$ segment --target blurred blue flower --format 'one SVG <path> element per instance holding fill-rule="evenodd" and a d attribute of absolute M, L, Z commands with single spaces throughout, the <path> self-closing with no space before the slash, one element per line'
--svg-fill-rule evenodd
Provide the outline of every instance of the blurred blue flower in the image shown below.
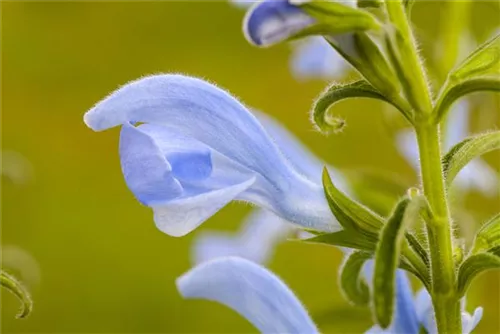
<path fill-rule="evenodd" d="M 281 280 L 268 270 L 250 261 L 236 257 L 222 257 L 201 264 L 177 279 L 177 287 L 182 296 L 187 299 L 205 299 L 221 303 L 231 308 L 243 316 L 263 333 L 318 333 L 317 329 L 301 303 L 293 293 Z M 410 283 L 406 274 L 403 270 L 398 270 L 396 278 L 396 305 L 394 319 L 390 327 L 384 331 L 377 324 L 368 330 L 367 334 L 381 333 L 388 334 L 418 334 L 421 326 L 425 328 L 429 334 L 437 333 L 435 324 L 430 296 L 425 289 L 421 290 L 414 300 Z M 477 308 L 472 316 L 466 312 L 462 312 L 462 319 L 463 333 L 468 334 L 476 327 L 482 316 L 482 308 Z M 373 268 L 371 260 L 366 267 L 369 273 Z"/>
<path fill-rule="evenodd" d="M 238 256 L 259 263 L 266 263 L 273 254 L 274 248 L 288 236 L 294 230 L 294 226 L 268 210 L 256 209 L 244 222 L 241 231 L 235 234 L 211 231 L 200 231 L 193 243 L 193 261 L 198 263 L 225 256 Z M 321 171 L 324 164 L 315 156 L 294 136 L 280 124 L 269 116 L 256 111 L 254 113 L 290 164 L 305 177 L 315 182 L 321 183 Z M 329 168 L 330 175 L 341 189 L 345 190 L 347 186 L 344 178 L 336 169 Z"/>
<path fill-rule="evenodd" d="M 437 331 L 432 303 L 429 293 L 425 289 L 421 289 L 414 299 L 410 283 L 406 273 L 402 270 L 398 270 L 396 278 L 396 290 L 397 288 L 396 299 L 395 312 L 393 321 L 389 328 L 383 329 L 376 325 L 369 329 L 366 334 L 396 334 L 400 333 L 411 334 L 416 334 L 420 333 L 420 327 L 424 327 L 428 334 L 437 334 Z M 481 307 L 477 307 L 472 316 L 465 311 L 462 311 L 462 333 L 467 334 L 471 332 L 477 325 L 481 319 L 483 311 Z M 465 302 L 461 305 L 465 309 Z"/>
<path fill-rule="evenodd" d="M 349 69 L 348 63 L 340 55 L 323 37 L 310 37 L 293 44 L 294 50 L 290 60 L 290 64 L 292 72 L 297 79 L 305 79 L 316 78 L 331 79 L 343 77 Z"/>
<path fill-rule="evenodd" d="M 293 226 L 269 211 L 261 209 L 256 209 L 244 220 L 242 229 L 235 235 L 223 232 L 209 231 L 203 231 L 198 234 L 193 242 L 193 259 L 194 263 L 206 262 L 218 258 L 229 256 L 236 256 L 247 259 L 256 263 L 266 263 L 274 253 L 275 246 L 286 238 L 293 229 Z"/>
<path fill-rule="evenodd" d="M 327 204 L 321 183 L 314 182 L 300 174 L 284 156 L 254 116 L 239 102 L 223 90 L 202 80 L 180 75 L 155 75 L 131 82 L 117 90 L 96 105 L 85 114 L 84 121 L 93 130 L 98 131 L 121 125 L 120 154 L 122 169 L 126 183 L 140 202 L 152 208 L 156 225 L 161 231 L 174 236 L 181 236 L 190 232 L 232 200 L 248 201 L 273 212 L 284 219 L 302 226 L 322 231 L 334 231 L 340 229 Z M 139 121 L 137 126 L 131 124 Z"/>
<path fill-rule="evenodd" d="M 229 307 L 244 317 L 262 333 L 286 333 L 309 334 L 318 333 L 318 330 L 303 306 L 294 294 L 281 280 L 268 270 L 250 261 L 235 257 L 225 257 L 201 264 L 177 279 L 177 288 L 183 297 L 189 299 L 204 299 L 218 302 Z"/>
<path fill-rule="evenodd" d="M 457 188 L 464 191 L 469 190 L 476 190 L 487 196 L 491 197 L 496 195 L 498 191 L 498 177 L 494 169 L 487 164 L 484 160 L 477 158 L 464 167 L 456 177 L 455 182 Z M 444 150 L 448 150 L 454 145 L 469 136 L 469 120 L 470 110 L 468 100 L 462 100 L 455 104 L 449 114 L 444 131 L 444 138 L 443 142 Z M 412 130 L 404 130 L 397 134 L 397 146 L 399 151 L 416 170 L 418 169 L 419 152 L 415 136 Z"/>

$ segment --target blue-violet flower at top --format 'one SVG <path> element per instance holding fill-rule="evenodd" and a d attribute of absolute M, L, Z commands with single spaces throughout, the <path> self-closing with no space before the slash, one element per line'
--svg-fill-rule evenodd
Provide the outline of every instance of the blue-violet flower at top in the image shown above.
<path fill-rule="evenodd" d="M 204 299 L 222 303 L 242 315 L 262 333 L 319 333 L 317 328 L 303 306 L 294 294 L 281 280 L 268 270 L 250 261 L 236 257 L 223 257 L 199 265 L 177 279 L 177 288 L 183 297 L 189 299 Z M 430 334 L 436 333 L 431 301 L 427 292 L 423 289 L 414 300 L 409 281 L 404 271 L 398 269 L 396 287 L 396 308 L 393 322 L 388 329 L 383 330 L 378 326 L 371 327 L 366 333 L 401 334 L 418 334 L 422 325 Z M 463 334 L 468 334 L 475 328 L 482 315 L 482 308 L 477 308 L 473 316 L 462 311 Z"/>
<path fill-rule="evenodd" d="M 293 4 L 288 0 L 264 0 L 251 7 L 247 13 L 243 25 L 245 36 L 249 42 L 258 46 L 267 46 L 275 44 L 285 40 L 295 35 L 301 31 L 313 25 L 317 21 L 301 9 Z"/>
<path fill-rule="evenodd" d="M 244 20 L 243 27 L 244 35 L 249 42 L 257 46 L 264 47 L 270 46 L 297 36 L 301 33 L 308 30 L 316 32 L 321 35 L 320 31 L 314 27 L 321 26 L 316 19 L 304 11 L 300 5 L 309 1 L 305 0 L 264 0 L 255 4 L 248 10 Z M 344 30 L 330 30 L 324 32 L 329 39 L 337 39 L 331 33 L 335 31 L 335 35 L 343 35 L 352 33 L 352 31 Z M 332 0 L 331 2 L 354 8 L 356 7 L 356 1 L 344 1 Z M 351 30 L 360 29 L 359 27 Z"/>
<path fill-rule="evenodd" d="M 469 190 L 476 190 L 487 196 L 493 196 L 498 193 L 498 177 L 494 169 L 487 164 L 483 159 L 479 158 L 473 160 L 460 171 L 455 180 L 457 188 L 464 191 Z M 444 134 L 444 149 L 448 150 L 454 145 L 466 138 L 469 134 L 469 118 L 470 112 L 468 100 L 463 99 L 454 105 L 449 113 Z M 411 129 L 400 131 L 397 136 L 397 147 L 400 152 L 417 171 L 419 155 L 415 135 Z"/>
<path fill-rule="evenodd" d="M 91 128 L 98 131 L 122 125 L 119 150 L 122 168 L 126 183 L 139 201 L 153 209 L 155 223 L 160 230 L 174 236 L 181 236 L 190 232 L 232 200 L 248 201 L 273 212 L 284 219 L 302 226 L 322 231 L 333 231 L 341 229 L 331 212 L 324 196 L 322 185 L 303 176 L 289 163 L 261 125 L 248 109 L 225 91 L 202 80 L 181 75 L 156 75 L 130 82 L 96 104 L 84 117 L 85 123 Z"/>
<path fill-rule="evenodd" d="M 335 79 L 343 77 L 349 69 L 348 63 L 340 55 L 325 39 L 319 36 L 312 36 L 291 44 L 292 50 L 292 54 L 290 60 L 290 68 L 295 78 L 299 80 L 314 79 Z M 257 1 L 233 0 L 229 1 L 236 6 L 245 9 Z"/>

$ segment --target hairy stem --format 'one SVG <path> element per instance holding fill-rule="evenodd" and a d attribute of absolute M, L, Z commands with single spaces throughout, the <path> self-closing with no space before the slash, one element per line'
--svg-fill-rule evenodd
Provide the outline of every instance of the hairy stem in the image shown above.
<path fill-rule="evenodd" d="M 399 67 L 404 73 L 404 80 L 403 87 L 409 100 L 420 113 L 430 113 L 432 109 L 432 102 L 431 97 L 427 83 L 426 73 L 417 51 L 416 42 L 411 28 L 409 19 L 406 13 L 403 1 L 399 0 L 386 1 L 387 14 L 394 26 L 395 32 L 392 38 L 392 42 L 398 54 L 398 61 L 401 62 Z"/>
<path fill-rule="evenodd" d="M 424 191 L 434 215 L 435 219 L 427 224 L 427 230 L 431 259 L 431 268 L 432 288 L 430 292 L 432 297 L 438 330 L 439 333 L 461 334 L 461 318 L 460 301 L 456 291 L 456 276 L 454 267 L 451 223 L 442 171 L 439 132 L 439 125 L 425 123 L 417 126 L 416 130 L 419 147 L 421 168 L 421 177 Z"/>

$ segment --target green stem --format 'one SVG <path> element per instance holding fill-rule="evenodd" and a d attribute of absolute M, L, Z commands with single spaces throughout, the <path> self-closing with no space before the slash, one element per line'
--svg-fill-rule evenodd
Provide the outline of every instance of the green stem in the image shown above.
<path fill-rule="evenodd" d="M 394 26 L 395 30 L 391 39 L 391 43 L 396 54 L 399 69 L 398 74 L 402 75 L 401 79 L 403 88 L 408 99 L 415 108 L 422 113 L 430 113 L 432 110 L 432 102 L 428 86 L 424 68 L 418 54 L 415 41 L 405 9 L 403 2 L 400 0 L 385 1 L 388 15 Z"/>
<path fill-rule="evenodd" d="M 448 206 L 442 169 L 439 133 L 439 125 L 424 123 L 418 125 L 416 129 L 420 155 L 421 175 L 424 192 L 428 200 L 435 219 L 427 224 L 427 229 L 431 260 L 432 296 L 438 331 L 440 333 L 456 334 L 461 333 L 461 317 L 460 300 L 456 292 L 456 279 L 453 256 L 451 223 Z"/>

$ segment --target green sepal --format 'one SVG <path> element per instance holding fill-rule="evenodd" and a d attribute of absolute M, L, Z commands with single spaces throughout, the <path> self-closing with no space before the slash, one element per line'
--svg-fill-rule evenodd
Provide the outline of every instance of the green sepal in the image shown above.
<path fill-rule="evenodd" d="M 499 213 L 493 217 L 481 226 L 476 235 L 473 244 L 471 248 L 471 253 L 474 254 L 487 251 L 500 247 L 500 213 Z"/>
<path fill-rule="evenodd" d="M 458 294 L 460 297 L 464 296 L 474 278 L 485 271 L 495 269 L 500 269 L 500 257 L 493 254 L 487 253 L 478 253 L 480 254 L 475 254 L 469 257 L 460 265 L 458 273 L 458 287 L 457 285 Z"/>
<path fill-rule="evenodd" d="M 316 243 L 339 247 L 344 247 L 361 250 L 368 251 L 375 251 L 377 239 L 361 236 L 355 232 L 343 230 L 337 232 L 320 234 L 313 237 L 306 239 L 298 240 L 304 242 Z"/>
<path fill-rule="evenodd" d="M 443 172 L 445 177 L 446 185 L 449 187 L 452 183 L 455 177 L 460 171 L 464 167 L 473 159 L 481 155 L 496 149 L 500 149 L 500 131 L 496 131 L 467 138 L 461 142 L 452 147 L 448 153 L 442 158 Z"/>
<path fill-rule="evenodd" d="M 385 56 L 378 46 L 367 33 L 361 32 L 348 34 L 339 36 L 327 37 L 326 39 L 339 54 L 356 69 L 377 92 L 384 96 L 384 101 L 388 101 L 401 111 L 406 118 L 412 120 L 410 116 L 411 112 L 408 103 L 399 96 L 400 86 L 398 82 L 397 77 Z"/>
<path fill-rule="evenodd" d="M 0 270 L 0 285 L 7 290 L 17 297 L 21 303 L 21 311 L 17 314 L 17 318 L 24 318 L 28 316 L 31 312 L 33 307 L 33 302 L 29 293 L 21 282 L 20 282 L 14 277 L 3 270 Z"/>
<path fill-rule="evenodd" d="M 477 48 L 472 54 L 450 72 L 437 101 L 434 111 L 437 122 L 440 122 L 446 114 L 452 104 L 459 98 L 470 93 L 480 91 L 500 91 L 500 35 L 497 35 Z"/>
<path fill-rule="evenodd" d="M 361 251 L 355 251 L 347 256 L 340 270 L 340 275 L 339 279 L 341 290 L 348 301 L 355 305 L 361 306 L 365 306 L 369 303 L 370 295 L 369 288 L 365 280 L 362 276 L 362 269 L 365 261 L 372 257 L 372 253 Z"/>
<path fill-rule="evenodd" d="M 401 247 L 401 243 L 404 232 L 403 222 L 406 209 L 411 200 L 404 198 L 397 205 L 381 231 L 380 236 L 375 255 L 375 263 L 373 281 L 373 297 L 375 317 L 379 325 L 383 328 L 387 328 L 391 322 L 394 309 L 395 289 L 395 274 L 398 266 Z"/>
<path fill-rule="evenodd" d="M 387 27 L 388 33 L 385 39 L 385 42 L 388 55 L 394 68 L 404 93 L 408 101 L 419 114 L 426 109 L 425 100 L 418 96 L 414 88 L 414 87 L 418 86 L 416 77 L 420 75 L 415 73 L 415 69 L 412 67 L 404 67 L 405 59 L 411 57 L 405 53 L 407 48 L 405 46 L 407 42 L 398 29 L 394 27 Z M 406 118 L 414 125 L 415 112 Z"/>
<path fill-rule="evenodd" d="M 311 114 L 315 124 L 320 131 L 326 133 L 337 132 L 341 130 L 345 124 L 342 120 L 332 115 L 329 111 L 333 105 L 343 100 L 351 98 L 374 98 L 391 103 L 388 99 L 366 81 L 364 80 L 358 81 L 346 84 L 334 84 L 327 88 L 316 100 L 312 108 Z"/>
<path fill-rule="evenodd" d="M 347 231 L 351 231 L 375 240 L 377 238 L 379 231 L 383 225 L 383 218 L 378 215 L 366 207 L 350 198 L 336 187 L 333 183 L 326 168 L 324 168 L 322 177 L 325 194 L 329 205 L 332 212 L 335 216 L 342 227 Z"/>
<path fill-rule="evenodd" d="M 404 238 L 407 227 L 416 222 L 419 218 L 422 205 L 421 198 L 410 199 L 404 196 L 397 204 L 394 210 L 381 231 L 375 254 L 375 266 L 373 280 L 373 296 L 375 317 L 382 328 L 387 328 L 391 323 L 394 310 L 395 294 L 395 278 L 396 270 L 400 262 L 401 249 L 405 239 Z"/>
<path fill-rule="evenodd" d="M 316 19 L 318 25 L 329 27 L 330 34 L 339 34 L 358 31 L 372 30 L 373 29 L 377 30 L 381 28 L 380 24 L 373 15 L 365 11 L 345 5 L 339 2 L 333 2 L 317 0 L 302 2 L 294 4 L 299 7 L 305 12 L 312 17 Z"/>

